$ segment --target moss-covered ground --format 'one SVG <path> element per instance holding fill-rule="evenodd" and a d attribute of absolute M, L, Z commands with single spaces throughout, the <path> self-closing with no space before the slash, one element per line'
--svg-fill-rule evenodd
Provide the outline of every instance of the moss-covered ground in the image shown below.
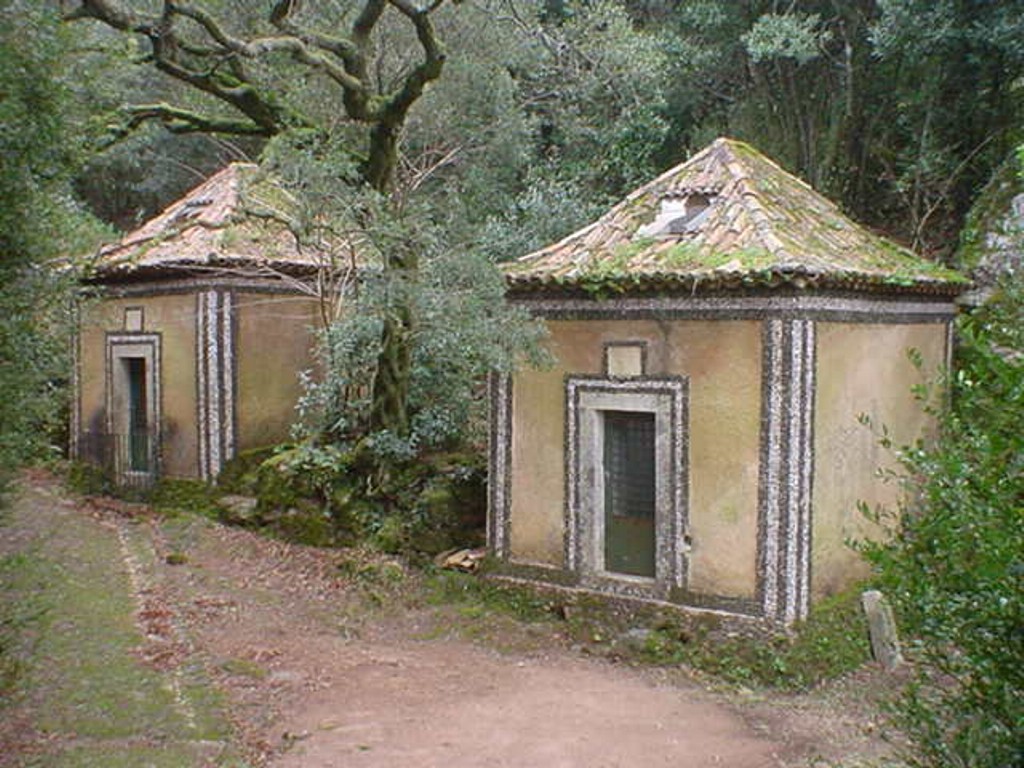
<path fill-rule="evenodd" d="M 3 666 L 5 670 L 0 740 L 5 746 L 0 765 L 72 767 L 101 766 L 245 766 L 232 741 L 231 727 L 222 710 L 219 696 L 199 668 L 148 663 L 142 652 L 146 642 L 138 621 L 140 579 L 154 556 L 143 535 L 75 513 L 64 501 L 41 487 L 29 488 L 0 515 L 0 574 L 0 615 L 4 616 Z"/>

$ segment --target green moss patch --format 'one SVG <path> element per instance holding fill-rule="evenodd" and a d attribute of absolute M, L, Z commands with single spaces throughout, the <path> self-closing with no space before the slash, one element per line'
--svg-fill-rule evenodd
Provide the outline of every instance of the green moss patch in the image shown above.
<path fill-rule="evenodd" d="M 18 626 L 16 642 L 20 670 L 7 702 L 18 707 L 19 717 L 27 718 L 45 746 L 37 764 L 58 766 L 241 765 L 230 739 L 231 730 L 218 693 L 197 667 L 163 670 L 147 665 L 139 654 L 145 643 L 135 620 L 137 605 L 126 554 L 139 569 L 151 568 L 156 555 L 147 548 L 144 527 L 129 525 L 122 540 L 115 529 L 68 510 L 52 497 L 33 492 L 17 502 L 3 533 L 19 541 L 18 565 L 4 581 L 0 601 L 3 617 L 18 616 L 22 606 L 42 606 Z"/>

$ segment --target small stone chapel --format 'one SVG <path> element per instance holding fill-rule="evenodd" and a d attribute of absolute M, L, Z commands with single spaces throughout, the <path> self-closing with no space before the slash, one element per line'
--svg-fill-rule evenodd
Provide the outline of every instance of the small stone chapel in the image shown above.
<path fill-rule="evenodd" d="M 506 266 L 510 299 L 546 322 L 554 365 L 493 380 L 488 537 L 502 572 L 531 580 L 789 624 L 805 618 L 811 604 L 866 574 L 864 565 L 848 541 L 878 534 L 857 506 L 895 505 L 900 489 L 879 479 L 878 470 L 894 462 L 865 421 L 884 428 L 896 444 L 913 442 L 933 427 L 911 389 L 935 376 L 949 361 L 955 297 L 966 287 L 964 279 L 853 223 L 838 207 L 745 143 L 722 138 L 636 191 L 586 228 Z"/>

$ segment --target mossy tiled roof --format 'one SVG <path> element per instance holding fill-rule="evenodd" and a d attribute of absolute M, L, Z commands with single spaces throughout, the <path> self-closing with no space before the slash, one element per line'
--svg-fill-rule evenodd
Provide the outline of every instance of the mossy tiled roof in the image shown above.
<path fill-rule="evenodd" d="M 322 262 L 322 255 L 314 250 L 300 248 L 288 224 L 289 211 L 294 205 L 283 190 L 251 164 L 233 163 L 215 174 L 137 229 L 123 236 L 120 241 L 102 248 L 93 266 L 99 280 L 213 271 L 248 270 L 263 268 L 285 271 L 313 267 Z"/>
<path fill-rule="evenodd" d="M 772 287 L 821 288 L 955 294 L 965 287 L 965 278 L 855 224 L 834 204 L 745 143 L 721 137 L 698 154 L 629 195 L 596 222 L 553 245 L 503 266 L 513 292 L 583 290 L 684 290 Z M 667 233 L 649 233 L 666 200 L 684 201 L 688 198 L 711 201 L 701 215 Z"/>

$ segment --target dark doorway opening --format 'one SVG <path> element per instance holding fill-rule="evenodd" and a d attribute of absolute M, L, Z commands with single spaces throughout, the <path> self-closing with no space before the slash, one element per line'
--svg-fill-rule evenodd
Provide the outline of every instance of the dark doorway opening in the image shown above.
<path fill-rule="evenodd" d="M 655 451 L 655 414 L 650 412 L 604 411 L 604 569 L 611 572 L 655 578 L 656 529 L 655 524 L 656 474 Z"/>
<path fill-rule="evenodd" d="M 127 438 L 128 469 L 132 471 L 145 472 L 150 471 L 151 458 L 148 416 L 147 381 L 146 360 L 141 357 L 126 357 L 122 359 L 127 386 L 126 390 L 127 400 Z"/>

